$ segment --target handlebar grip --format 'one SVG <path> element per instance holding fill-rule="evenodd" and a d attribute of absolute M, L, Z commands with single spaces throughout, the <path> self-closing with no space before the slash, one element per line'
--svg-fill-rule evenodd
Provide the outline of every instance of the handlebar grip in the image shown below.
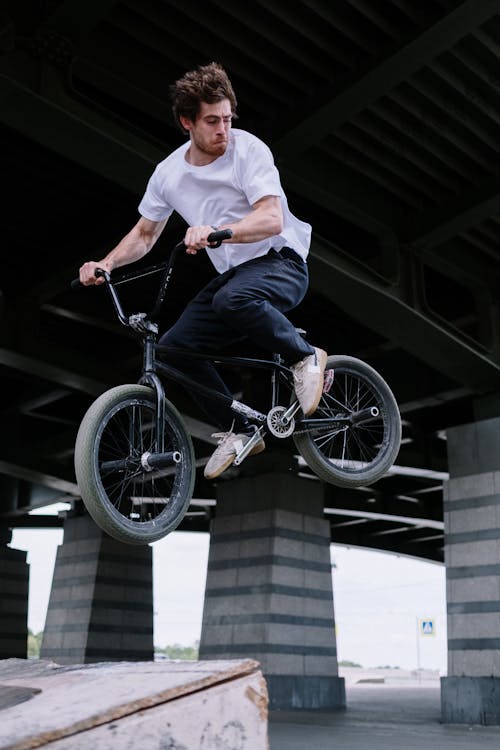
<path fill-rule="evenodd" d="M 107 281 L 109 281 L 109 276 L 108 272 L 100 268 L 95 268 L 95 276 L 96 278 L 104 276 Z M 79 278 L 75 278 L 70 283 L 70 288 L 75 289 L 85 286 L 81 282 Z"/>
<path fill-rule="evenodd" d="M 231 229 L 227 228 L 228 229 L 216 230 L 209 234 L 207 238 L 209 243 L 211 244 L 212 248 L 218 247 L 222 244 L 223 240 L 229 239 L 232 237 L 233 233 Z M 213 244 L 211 243 L 216 243 L 218 244 Z"/>

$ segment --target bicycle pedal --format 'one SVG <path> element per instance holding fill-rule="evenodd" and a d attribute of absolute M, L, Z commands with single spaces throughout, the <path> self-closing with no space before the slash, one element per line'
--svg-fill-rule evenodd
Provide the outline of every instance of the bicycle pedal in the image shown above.
<path fill-rule="evenodd" d="M 334 369 L 325 370 L 324 376 L 323 393 L 325 394 L 329 393 L 333 383 L 334 379 Z"/>

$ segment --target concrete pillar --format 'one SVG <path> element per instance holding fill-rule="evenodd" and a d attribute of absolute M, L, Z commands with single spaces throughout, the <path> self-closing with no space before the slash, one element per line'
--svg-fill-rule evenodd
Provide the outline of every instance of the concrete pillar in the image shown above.
<path fill-rule="evenodd" d="M 447 431 L 450 478 L 444 493 L 445 529 L 445 554 L 447 581 L 448 660 L 448 676 L 442 679 L 442 718 L 445 723 L 488 724 L 500 724 L 500 417 L 453 428 Z"/>
<path fill-rule="evenodd" d="M 9 658 L 27 658 L 27 641 L 28 629 L 27 625 L 28 607 L 29 567 L 26 561 L 27 553 L 21 550 L 11 548 L 6 545 L 11 541 L 12 533 L 9 529 L 0 528 L 0 659 Z"/>
<path fill-rule="evenodd" d="M 221 483 L 218 488 L 216 518 L 212 524 L 200 652 L 200 659 L 255 658 L 260 662 L 268 684 L 271 708 L 331 709 L 345 706 L 344 680 L 338 677 L 330 555 L 330 531 L 328 522 L 323 517 L 322 485 L 295 477 L 289 473 L 273 472 Z"/>
<path fill-rule="evenodd" d="M 134 661 L 153 660 L 152 550 L 150 546 L 132 546 L 115 541 L 101 531 L 87 514 L 66 518 L 64 529 L 64 543 L 58 548 L 41 652 L 41 656 L 62 663 L 84 663 L 121 660 Z"/>

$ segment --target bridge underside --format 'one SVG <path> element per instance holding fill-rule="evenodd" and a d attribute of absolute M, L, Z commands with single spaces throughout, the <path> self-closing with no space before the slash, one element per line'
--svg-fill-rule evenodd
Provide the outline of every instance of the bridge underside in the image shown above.
<path fill-rule="evenodd" d="M 140 0 L 35 3 L 28 0 L 9 4 L 0 19 L 0 141 L 2 146 L 4 199 L 1 275 L 0 409 L 4 428 L 0 437 L 0 524 L 5 527 L 59 524 L 60 519 L 27 514 L 54 501 L 79 499 L 73 471 L 73 446 L 79 422 L 94 397 L 113 384 L 137 381 L 141 361 L 137 343 L 115 321 L 103 291 L 71 292 L 68 286 L 82 261 L 101 256 L 134 224 L 141 194 L 154 165 L 182 141 L 171 120 L 167 100 L 168 84 L 185 70 L 216 58 L 228 69 L 238 96 L 239 126 L 260 136 L 273 148 L 292 210 L 313 224 L 310 293 L 292 317 L 314 343 L 332 352 L 354 355 L 372 364 L 390 383 L 400 405 L 404 425 L 402 449 L 392 472 L 372 487 L 351 492 L 324 486 L 324 505 L 333 541 L 381 549 L 438 561 L 443 559 L 443 482 L 448 476 L 446 429 L 499 414 L 500 360 L 498 300 L 500 261 L 500 206 L 498 102 L 500 75 L 500 19 L 497 2 L 434 0 L 426 3 L 390 0 L 382 10 L 368 0 L 233 3 L 226 0 Z M 173 386 L 170 395 L 186 416 L 194 438 L 199 467 L 195 499 L 181 528 L 206 531 L 215 508 L 215 487 L 202 478 L 202 467 L 212 449 L 210 430 L 186 395 Z M 183 258 L 177 274 L 175 299 L 166 303 L 161 322 L 167 328 L 190 297 L 213 273 L 205 257 Z M 158 263 L 184 230 L 181 220 L 174 218 L 146 262 Z M 228 375 L 235 392 L 258 392 L 260 382 L 237 371 Z M 133 292 L 139 310 L 147 308 L 154 286 L 150 280 Z M 317 482 L 307 467 L 296 460 L 295 471 Z"/>

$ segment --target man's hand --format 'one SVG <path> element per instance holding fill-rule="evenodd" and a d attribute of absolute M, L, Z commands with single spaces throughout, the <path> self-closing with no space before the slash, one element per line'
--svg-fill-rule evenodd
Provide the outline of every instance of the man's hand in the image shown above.
<path fill-rule="evenodd" d="M 112 269 L 109 261 L 104 260 L 97 262 L 93 261 L 89 261 L 83 264 L 79 270 L 79 275 L 80 281 L 84 286 L 97 285 L 104 283 L 104 277 L 95 277 L 95 272 L 96 268 L 102 268 L 110 273 Z"/>
<path fill-rule="evenodd" d="M 188 227 L 184 240 L 184 244 L 186 245 L 186 253 L 194 255 L 199 251 L 210 245 L 208 241 L 208 236 L 214 232 L 214 227 L 209 225 L 205 225 L 203 226 Z"/>

